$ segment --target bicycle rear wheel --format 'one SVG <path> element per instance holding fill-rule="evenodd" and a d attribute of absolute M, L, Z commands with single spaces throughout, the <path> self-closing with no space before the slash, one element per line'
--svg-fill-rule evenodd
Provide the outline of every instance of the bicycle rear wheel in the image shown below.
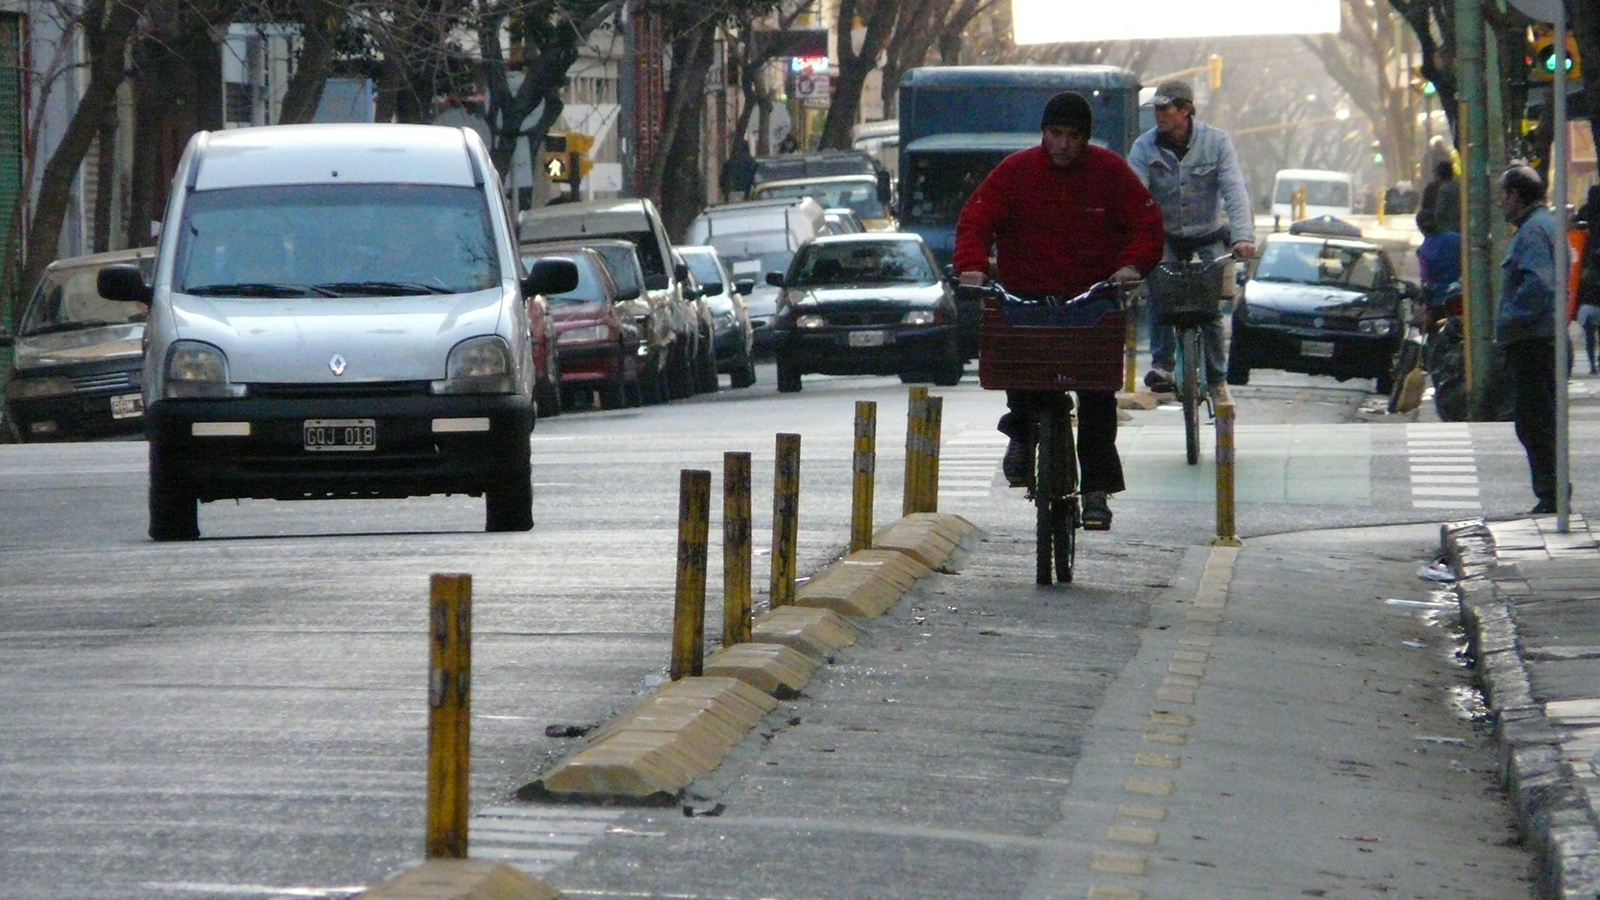
<path fill-rule="evenodd" d="M 1054 506 L 1055 462 L 1055 446 L 1057 438 L 1056 417 L 1054 412 L 1042 411 L 1036 415 L 1034 425 L 1036 448 L 1034 459 L 1035 468 L 1033 489 L 1036 512 L 1036 583 L 1040 585 L 1052 585 L 1054 565 L 1053 550 L 1055 529 Z"/>
<path fill-rule="evenodd" d="M 1052 510 L 1053 551 L 1057 580 L 1062 583 L 1072 583 L 1075 560 L 1075 532 L 1078 525 L 1078 507 L 1076 496 L 1055 501 Z"/>
<path fill-rule="evenodd" d="M 1181 374 L 1180 394 L 1182 401 L 1186 443 L 1186 456 L 1188 464 L 1197 465 L 1199 454 L 1199 416 L 1200 388 L 1198 372 L 1203 360 L 1199 328 L 1184 328 L 1179 331 L 1179 344 L 1178 351 Z"/>
<path fill-rule="evenodd" d="M 1072 436 L 1070 415 L 1065 409 L 1039 413 L 1037 425 L 1038 451 L 1036 455 L 1035 499 L 1036 509 L 1036 582 L 1041 585 L 1048 585 L 1055 581 L 1068 584 L 1072 581 L 1075 558 L 1075 530 L 1079 526 L 1076 457 Z"/>

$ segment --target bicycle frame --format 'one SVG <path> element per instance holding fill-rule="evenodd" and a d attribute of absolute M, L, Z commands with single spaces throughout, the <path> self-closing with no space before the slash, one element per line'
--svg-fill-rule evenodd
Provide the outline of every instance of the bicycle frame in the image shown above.
<path fill-rule="evenodd" d="M 1226 254 L 1210 260 L 1180 260 L 1160 263 L 1145 280 L 1150 292 L 1152 314 L 1159 325 L 1171 325 L 1176 331 L 1176 370 L 1178 397 L 1183 406 L 1187 463 L 1197 465 L 1199 456 L 1199 406 L 1205 404 L 1208 418 L 1215 415 L 1209 388 L 1209 379 L 1200 375 L 1204 363 L 1203 328 L 1218 320 L 1220 315 L 1221 279 L 1233 255 Z"/>

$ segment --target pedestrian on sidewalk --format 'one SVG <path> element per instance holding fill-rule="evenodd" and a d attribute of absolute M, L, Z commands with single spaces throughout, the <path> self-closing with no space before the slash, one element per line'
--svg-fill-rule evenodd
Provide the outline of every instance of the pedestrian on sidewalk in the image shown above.
<path fill-rule="evenodd" d="M 1540 175 L 1528 166 L 1513 166 L 1500 179 L 1501 211 L 1516 230 L 1502 265 L 1502 293 L 1495 315 L 1495 341 L 1504 351 L 1514 390 L 1513 421 L 1516 435 L 1525 448 L 1536 502 L 1532 515 L 1555 514 L 1557 496 L 1556 473 L 1554 332 L 1556 221 L 1545 202 L 1546 188 Z"/>
<path fill-rule="evenodd" d="M 1174 80 L 1160 84 L 1148 104 L 1154 108 L 1156 126 L 1136 139 L 1128 155 L 1128 164 L 1159 203 L 1165 234 L 1163 262 L 1184 261 L 1195 255 L 1207 262 L 1230 251 L 1241 260 L 1254 256 L 1255 226 L 1249 194 L 1233 142 L 1226 132 L 1196 120 L 1193 89 L 1187 82 Z M 1173 326 L 1159 324 L 1152 309 L 1149 324 L 1151 367 L 1143 382 L 1155 393 L 1173 393 L 1176 341 Z M 1224 380 L 1226 369 L 1221 316 L 1202 328 L 1207 384 L 1216 385 Z"/>
<path fill-rule="evenodd" d="M 1600 192 L 1600 185 L 1590 186 L 1586 201 L 1578 211 L 1577 220 L 1587 227 L 1584 255 L 1580 269 L 1576 318 L 1583 332 L 1590 376 L 1597 374 L 1597 353 L 1600 349 L 1600 232 Z"/>
<path fill-rule="evenodd" d="M 732 151 L 722 167 L 720 186 L 726 203 L 745 200 L 752 185 L 756 167 L 756 161 L 751 151 L 747 140 L 741 137 L 734 140 Z"/>

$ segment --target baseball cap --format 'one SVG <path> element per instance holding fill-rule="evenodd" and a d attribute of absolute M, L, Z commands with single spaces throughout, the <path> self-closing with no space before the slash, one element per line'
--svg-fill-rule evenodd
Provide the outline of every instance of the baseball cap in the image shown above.
<path fill-rule="evenodd" d="M 1171 80 L 1162 83 L 1158 86 L 1148 105 L 1155 106 L 1166 106 L 1178 101 L 1183 101 L 1192 105 L 1194 101 L 1193 89 L 1189 83 L 1181 80 Z"/>

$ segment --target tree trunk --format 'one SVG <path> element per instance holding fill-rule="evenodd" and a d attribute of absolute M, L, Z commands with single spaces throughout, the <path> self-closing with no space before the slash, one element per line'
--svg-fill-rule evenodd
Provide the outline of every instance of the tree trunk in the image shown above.
<path fill-rule="evenodd" d="M 694 30 L 682 31 L 681 24 L 669 24 L 669 32 L 681 35 L 671 43 L 672 63 L 668 92 L 666 121 L 663 126 L 661 147 L 652 159 L 646 194 L 660 198 L 663 221 L 673 240 L 681 239 L 693 218 L 706 204 L 706 193 L 701 162 L 701 123 L 705 106 L 705 85 L 714 50 L 715 22 L 696 23 Z"/>
<path fill-rule="evenodd" d="M 139 17 L 139 9 L 128 3 L 108 3 L 98 0 L 85 9 L 84 24 L 85 42 L 89 49 L 89 74 L 84 93 L 60 141 L 42 170 L 40 187 L 26 244 L 19 296 L 27 296 L 45 267 L 57 258 L 61 232 L 76 176 L 105 116 L 114 103 L 118 86 L 124 78 L 123 60 L 126 43 Z"/>
<path fill-rule="evenodd" d="M 297 9 L 302 41 L 294 72 L 282 102 L 279 120 L 281 124 L 311 123 L 317 110 L 327 79 L 333 70 L 334 39 L 343 21 L 343 14 L 339 7 L 328 0 L 301 0 Z"/>

